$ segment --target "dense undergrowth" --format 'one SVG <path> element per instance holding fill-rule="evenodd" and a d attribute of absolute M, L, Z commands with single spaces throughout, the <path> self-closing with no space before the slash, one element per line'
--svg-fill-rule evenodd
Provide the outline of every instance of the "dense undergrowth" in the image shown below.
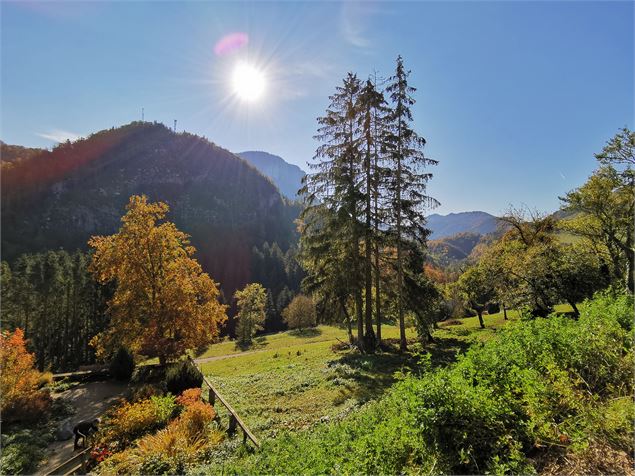
<path fill-rule="evenodd" d="M 628 454 L 633 452 L 633 364 L 632 337 L 633 297 L 605 292 L 580 306 L 581 315 L 578 320 L 560 316 L 513 323 L 491 340 L 474 346 L 452 366 L 434 370 L 427 355 L 422 356 L 422 371 L 404 376 L 382 399 L 365 405 L 361 410 L 339 422 L 318 425 L 310 430 L 296 433 L 287 432 L 265 442 L 257 453 L 233 453 L 233 457 L 194 468 L 193 473 L 255 474 L 350 473 L 394 474 L 415 472 L 481 474 L 486 473 L 529 473 L 541 470 L 541 465 L 565 451 L 579 456 L 599 444 Z"/>

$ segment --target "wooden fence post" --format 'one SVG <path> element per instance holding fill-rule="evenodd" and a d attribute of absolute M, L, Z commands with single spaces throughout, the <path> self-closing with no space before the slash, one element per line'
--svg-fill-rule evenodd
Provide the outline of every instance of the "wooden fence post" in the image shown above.
<path fill-rule="evenodd" d="M 228 435 L 232 436 L 234 435 L 236 431 L 237 421 L 236 417 L 232 414 L 230 414 L 230 417 L 228 431 Z"/>
<path fill-rule="evenodd" d="M 208 399 L 209 403 L 213 406 L 215 405 L 216 395 L 213 389 L 210 388 L 209 391 L 208 395 Z"/>

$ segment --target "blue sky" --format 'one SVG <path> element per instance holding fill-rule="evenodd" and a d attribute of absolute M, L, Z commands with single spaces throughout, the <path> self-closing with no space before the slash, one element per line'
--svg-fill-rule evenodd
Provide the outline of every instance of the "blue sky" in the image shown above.
<path fill-rule="evenodd" d="M 390 76 L 397 54 L 403 55 L 416 91 L 415 128 L 428 140 L 427 155 L 439 160 L 429 192 L 443 203 L 437 213 L 478 210 L 499 214 L 511 204 L 524 204 L 548 212 L 559 207 L 557 196 L 581 184 L 596 165 L 593 156 L 620 127 L 634 125 L 633 2 L 545 1 L 357 3 L 315 2 L 180 2 L 45 2 L 24 2 L 2 2 L 1 137 L 5 142 L 33 146 L 53 146 L 55 138 L 79 136 L 139 119 L 144 106 L 146 120 L 156 120 L 201 135 L 234 152 L 251 149 L 269 151 L 305 168 L 315 149 L 315 120 L 328 104 L 328 97 L 348 70 L 365 77 L 376 70 L 379 75 Z M 234 63 L 245 60 L 263 70 L 268 84 L 262 101 L 246 104 L 232 97 L 230 79 Z M 234 53 L 219 58 L 213 51 L 217 40 L 232 32 L 247 32 L 250 43 Z"/>

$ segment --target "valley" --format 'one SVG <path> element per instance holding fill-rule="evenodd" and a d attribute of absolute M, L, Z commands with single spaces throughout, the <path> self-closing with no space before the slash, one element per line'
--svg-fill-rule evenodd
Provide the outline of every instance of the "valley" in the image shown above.
<path fill-rule="evenodd" d="M 635 157 L 632 2 L 281 2 L 58 2 L 0 1 L 0 412 L 0 474 L 57 476 L 356 475 L 635 475 L 635 333 Z"/>

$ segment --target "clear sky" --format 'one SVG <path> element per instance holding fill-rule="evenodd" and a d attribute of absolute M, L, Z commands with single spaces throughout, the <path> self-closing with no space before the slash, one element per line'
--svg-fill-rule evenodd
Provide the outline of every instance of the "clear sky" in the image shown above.
<path fill-rule="evenodd" d="M 558 208 L 557 196 L 581 184 L 595 167 L 593 155 L 622 126 L 634 127 L 634 2 L 509 1 L 369 3 L 303 2 L 116 2 L 1 2 L 1 138 L 7 143 L 51 147 L 57 139 L 80 136 L 140 119 L 143 106 L 146 120 L 155 120 L 199 134 L 234 152 L 253 149 L 271 152 L 305 168 L 315 149 L 316 117 L 322 114 L 334 89 L 348 70 L 365 77 L 376 70 L 379 75 L 390 76 L 396 55 L 403 54 L 418 101 L 414 109 L 416 128 L 428 141 L 427 154 L 439 161 L 429 191 L 442 202 L 439 213 L 480 210 L 498 214 L 510 204 L 525 204 L 547 212 Z M 263 71 L 267 85 L 261 100 L 249 103 L 235 99 L 231 87 L 233 66 L 243 60 Z M 215 54 L 214 46 L 230 33 L 246 33 L 249 43 L 226 55 Z"/>

